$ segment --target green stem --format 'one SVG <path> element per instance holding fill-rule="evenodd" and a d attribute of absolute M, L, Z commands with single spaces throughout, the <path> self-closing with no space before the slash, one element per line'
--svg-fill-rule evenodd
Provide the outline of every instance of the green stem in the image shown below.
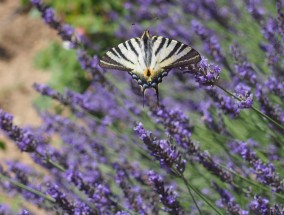
<path fill-rule="evenodd" d="M 284 126 L 283 126 L 267 115 L 263 113 L 253 106 L 251 106 L 251 109 L 255 111 L 256 113 L 272 122 L 277 126 L 280 128 L 284 130 Z M 232 93 L 221 86 L 217 84 L 214 85 L 218 87 L 229 95 L 233 97 L 239 101 L 243 101 L 243 100 Z"/>
<path fill-rule="evenodd" d="M 56 168 L 62 172 L 65 172 L 66 170 L 64 167 L 57 163 L 49 159 L 46 161 Z"/>
<path fill-rule="evenodd" d="M 218 211 L 212 203 L 204 197 L 202 193 L 199 192 L 201 191 L 198 191 L 195 187 L 188 183 L 184 176 L 183 175 L 179 175 L 183 180 L 188 190 L 190 190 L 190 189 L 194 191 L 205 203 L 206 201 L 206 204 L 210 206 L 217 214 L 222 215 L 222 213 Z"/>
<path fill-rule="evenodd" d="M 56 203 L 56 200 L 53 198 L 49 196 L 44 194 L 41 192 L 31 188 L 19 182 L 13 180 L 8 177 L 1 174 L 0 173 L 0 178 L 4 180 L 8 181 L 15 186 L 19 187 L 20 188 L 28 191 L 38 196 L 42 197 L 47 200 L 53 203 Z"/>
<path fill-rule="evenodd" d="M 202 215 L 202 213 L 193 195 L 189 186 L 187 186 L 187 184 L 186 184 L 184 176 L 181 174 L 177 173 L 176 174 L 180 176 L 178 177 L 181 177 L 186 185 L 187 188 L 189 193 L 191 197 L 194 202 L 194 204 L 195 204 L 197 209 L 198 209 L 200 215 Z"/>
<path fill-rule="evenodd" d="M 234 175 L 245 181 L 254 186 L 259 188 L 260 189 L 267 191 L 272 192 L 271 189 L 267 188 L 268 187 L 263 186 L 260 184 L 250 179 L 246 178 L 232 170 L 221 164 L 219 164 L 220 166 L 228 171 Z M 278 193 L 274 192 L 272 193 L 274 194 L 278 197 L 284 200 L 284 196 Z"/>

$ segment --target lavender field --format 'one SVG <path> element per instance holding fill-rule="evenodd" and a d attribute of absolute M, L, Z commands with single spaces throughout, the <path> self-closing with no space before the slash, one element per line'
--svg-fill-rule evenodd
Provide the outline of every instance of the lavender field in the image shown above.
<path fill-rule="evenodd" d="M 62 74 L 73 73 L 62 81 L 64 90 L 59 87 L 35 82 L 33 86 L 41 98 L 36 108 L 43 123 L 37 127 L 19 127 L 11 114 L 0 108 L 0 131 L 11 139 L 23 153 L 27 153 L 35 163 L 29 166 L 13 159 L 0 164 L 0 192 L 7 193 L 16 201 L 10 205 L 0 196 L 0 214 L 35 214 L 20 203 L 27 202 L 47 214 L 114 214 L 118 215 L 139 214 L 183 214 L 284 215 L 284 40 L 284 0 L 241 0 L 235 1 L 213 0 L 140 0 L 117 2 L 87 1 L 94 14 L 104 20 L 105 25 L 96 26 L 96 20 L 87 33 L 78 30 L 79 18 L 63 18 L 50 1 L 30 0 L 31 12 L 41 17 L 47 28 L 53 28 L 62 40 L 61 49 L 67 49 L 71 55 L 76 53 L 77 61 L 59 60 L 62 68 L 69 68 L 69 64 L 78 64 L 73 71 L 62 71 Z M 133 37 L 140 37 L 146 29 L 152 34 L 177 40 L 192 47 L 200 53 L 202 59 L 198 64 L 172 69 L 159 85 L 160 101 L 158 106 L 154 89 L 146 90 L 144 108 L 141 88 L 127 72 L 105 69 L 99 66 L 99 59 L 107 50 Z M 49 54 L 47 61 L 55 57 Z"/>

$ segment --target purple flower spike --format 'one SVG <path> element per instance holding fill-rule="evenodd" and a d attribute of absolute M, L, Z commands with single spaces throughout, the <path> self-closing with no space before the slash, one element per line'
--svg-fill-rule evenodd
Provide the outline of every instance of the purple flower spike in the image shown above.
<path fill-rule="evenodd" d="M 254 198 L 254 199 L 250 204 L 249 206 L 251 211 L 257 212 L 261 214 L 269 214 L 269 200 L 261 197 L 259 196 L 255 197 Z"/>
<path fill-rule="evenodd" d="M 120 212 L 116 212 L 115 215 L 131 215 L 129 212 L 125 211 L 118 211 Z"/>
<path fill-rule="evenodd" d="M 235 141 L 230 143 L 231 147 L 236 153 L 240 154 L 242 158 L 249 162 L 249 163 L 252 167 L 258 181 L 265 185 L 270 185 L 273 191 L 282 193 L 283 191 L 284 193 L 284 186 L 283 181 L 280 177 L 276 172 L 273 164 L 271 163 L 265 163 L 263 162 L 257 157 L 255 152 L 251 150 L 245 142 L 244 142 Z"/>
<path fill-rule="evenodd" d="M 67 197 L 66 194 L 59 190 L 59 186 L 50 184 L 47 184 L 48 190 L 47 188 L 46 194 L 50 195 L 51 197 L 55 199 L 57 206 L 61 208 L 66 212 L 69 214 L 73 214 L 74 212 L 74 206 Z"/>
<path fill-rule="evenodd" d="M 61 24 L 56 17 L 55 14 L 54 10 L 51 8 L 46 6 L 43 1 L 39 0 L 30 0 L 33 5 L 37 8 L 44 20 L 46 24 L 48 24 L 51 28 L 55 29 L 64 41 L 66 41 L 70 42 L 70 47 L 73 48 L 79 47 L 81 42 L 78 38 L 80 38 L 74 34 L 74 29 L 70 26 Z"/>
<path fill-rule="evenodd" d="M 232 214 L 244 215 L 248 215 L 249 213 L 249 212 L 242 209 L 240 207 L 235 201 L 235 199 L 227 190 L 223 189 L 220 187 L 215 183 L 213 183 L 214 188 L 215 188 L 220 195 L 221 197 L 221 204 L 219 203 L 220 206 L 226 208 L 227 208 L 228 212 L 230 212 Z"/>
<path fill-rule="evenodd" d="M 10 210 L 10 207 L 6 206 L 7 205 L 0 204 L 0 214 L 3 215 L 1 214 L 6 215 L 12 214 Z"/>
<path fill-rule="evenodd" d="M 184 214 L 183 210 L 177 200 L 177 194 L 173 191 L 171 187 L 167 188 L 166 188 L 162 178 L 161 176 L 157 174 L 153 171 L 149 171 L 148 174 L 148 178 L 150 182 L 153 187 L 155 192 L 159 194 L 161 202 L 165 207 L 165 211 L 175 215 Z"/>
<path fill-rule="evenodd" d="M 169 141 L 165 140 L 157 140 L 157 138 L 153 136 L 152 132 L 147 132 L 144 128 L 142 124 L 143 123 L 138 123 L 136 127 L 134 129 L 138 134 L 151 153 L 151 156 L 155 157 L 155 159 L 159 161 L 161 166 L 169 170 L 174 167 L 182 175 L 185 169 L 186 162 L 181 156 L 180 152 L 177 151 L 176 147 L 170 144 Z"/>
<path fill-rule="evenodd" d="M 116 181 L 122 190 L 124 194 L 124 196 L 127 200 L 129 209 L 133 210 L 137 212 L 142 215 L 146 215 L 147 213 L 145 204 L 144 204 L 142 196 L 136 190 L 135 192 L 134 186 L 131 186 L 128 173 L 124 167 L 117 163 L 116 162 L 113 166 L 116 171 Z"/>
<path fill-rule="evenodd" d="M 199 65 L 199 69 L 195 74 L 195 78 L 197 82 L 201 85 L 209 86 L 213 86 L 219 80 L 220 76 L 219 76 L 221 71 L 220 67 L 216 65 L 212 64 L 208 64 L 208 60 L 203 58 L 200 62 Z"/>
<path fill-rule="evenodd" d="M 236 86 L 235 91 L 237 92 L 234 94 L 242 100 L 238 102 L 239 106 L 240 109 L 249 108 L 252 106 L 253 100 L 253 95 L 251 93 L 251 88 L 243 84 L 240 84 Z"/>
<path fill-rule="evenodd" d="M 158 108 L 151 108 L 153 115 L 157 118 L 157 122 L 163 124 L 166 130 L 170 136 L 174 138 L 178 145 L 185 149 L 189 149 L 192 145 L 190 141 L 191 133 L 192 128 L 193 130 L 193 126 L 190 125 L 188 117 L 181 111 L 179 110 L 170 110 L 165 107 L 165 106 L 162 105 Z"/>
<path fill-rule="evenodd" d="M 41 0 L 31 0 L 31 3 L 35 5 L 39 5 L 41 2 Z"/>
<path fill-rule="evenodd" d="M 22 209 L 20 213 L 17 214 L 19 215 L 30 215 L 30 212 L 25 209 Z"/>
<path fill-rule="evenodd" d="M 22 150 L 20 151 L 30 152 L 34 152 L 37 146 L 37 141 L 33 135 L 27 130 L 22 129 L 17 126 L 13 125 L 13 117 L 12 115 L 7 113 L 0 109 L 0 129 L 2 129 L 8 137 L 15 141 L 18 145 L 18 147 Z"/>
<path fill-rule="evenodd" d="M 55 16 L 54 10 L 51 8 L 47 8 L 43 14 L 43 17 L 46 23 L 49 24 L 56 21 Z"/>

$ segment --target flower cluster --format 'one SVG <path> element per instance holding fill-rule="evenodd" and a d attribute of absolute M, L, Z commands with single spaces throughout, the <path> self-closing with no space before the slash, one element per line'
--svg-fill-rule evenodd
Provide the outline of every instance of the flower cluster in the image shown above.
<path fill-rule="evenodd" d="M 55 29 L 62 38 L 65 42 L 66 41 L 70 42 L 70 46 L 73 47 L 79 47 L 80 43 L 79 39 L 74 35 L 74 30 L 71 26 L 66 24 L 62 25 L 58 19 L 56 18 L 54 9 L 51 8 L 46 6 L 42 1 L 43 0 L 31 0 L 31 2 L 40 12 L 46 24 L 48 24 L 50 27 Z"/>
<path fill-rule="evenodd" d="M 259 181 L 264 184 L 266 185 L 270 185 L 273 190 L 273 191 L 282 193 L 284 190 L 284 180 L 280 178 L 280 176 L 276 173 L 274 165 L 271 163 L 265 163 L 255 155 L 257 154 L 251 150 L 245 142 L 240 142 L 236 141 L 231 143 L 231 147 L 233 148 L 236 153 L 240 154 L 243 159 L 249 162 L 253 169 L 254 173 Z"/>
<path fill-rule="evenodd" d="M 171 171 L 173 167 L 174 169 L 178 171 L 178 173 L 182 174 L 185 170 L 186 161 L 182 158 L 181 153 L 177 151 L 176 147 L 166 140 L 159 140 L 155 137 L 153 135 L 151 132 L 147 132 L 144 128 L 142 124 L 143 123 L 138 123 L 134 129 L 147 147 L 147 148 L 151 153 L 152 156 L 159 161 L 161 166 Z"/>
<path fill-rule="evenodd" d="M 0 127 L 6 134 L 8 136 L 16 142 L 21 150 L 21 151 L 30 152 L 34 152 L 38 144 L 36 138 L 27 130 L 22 129 L 17 126 L 13 125 L 13 117 L 11 114 L 7 113 L 0 109 Z"/>
<path fill-rule="evenodd" d="M 238 84 L 235 89 L 236 91 L 235 95 L 239 98 L 240 98 L 239 104 L 238 105 L 240 109 L 246 108 L 250 108 L 252 105 L 253 101 L 253 97 L 251 93 L 251 88 L 245 85 L 242 84 Z"/>
<path fill-rule="evenodd" d="M 223 189 L 220 187 L 215 183 L 213 184 L 218 193 L 220 194 L 221 198 L 220 206 L 223 207 L 227 207 L 228 211 L 232 214 L 247 215 L 249 214 L 249 212 L 242 209 L 240 207 L 235 201 L 234 198 L 227 190 Z"/>
<path fill-rule="evenodd" d="M 191 134 L 191 130 L 194 128 L 189 124 L 189 120 L 188 117 L 184 115 L 181 111 L 177 110 L 169 110 L 164 107 L 166 106 L 161 105 L 161 106 L 155 109 L 154 108 L 152 109 L 153 115 L 157 118 L 157 122 L 163 124 L 166 130 L 171 137 L 175 139 L 176 143 L 182 147 L 183 148 L 188 149 L 192 146 L 187 144 L 190 140 Z M 191 150 L 194 151 L 194 149 Z"/>
<path fill-rule="evenodd" d="M 220 74 L 221 70 L 219 66 L 213 64 L 209 64 L 207 59 L 202 59 L 200 63 L 199 64 L 199 68 L 194 75 L 196 80 L 200 85 L 211 86 L 212 86 L 217 83 L 220 77 Z"/>
<path fill-rule="evenodd" d="M 158 193 L 160 195 L 160 199 L 164 206 L 166 211 L 170 213 L 175 215 L 184 214 L 183 210 L 180 206 L 179 202 L 177 200 L 177 196 L 175 192 L 174 194 L 173 188 L 166 188 L 163 180 L 161 176 L 157 174 L 153 171 L 149 171 L 148 176 L 148 178 L 150 182 L 154 188 L 154 191 Z"/>

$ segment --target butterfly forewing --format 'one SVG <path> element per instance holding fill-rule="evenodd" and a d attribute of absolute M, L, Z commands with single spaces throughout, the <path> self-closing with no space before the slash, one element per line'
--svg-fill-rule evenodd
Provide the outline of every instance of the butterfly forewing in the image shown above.
<path fill-rule="evenodd" d="M 152 37 L 153 49 L 154 56 L 157 60 L 153 60 L 152 63 L 157 64 L 160 68 L 165 69 L 169 69 L 186 65 L 198 63 L 201 59 L 199 53 L 189 46 L 186 45 L 178 41 L 167 38 L 154 36 Z"/>
<path fill-rule="evenodd" d="M 139 64 L 138 59 L 139 61 L 139 53 L 141 53 L 140 43 L 140 39 L 138 38 L 133 38 L 131 39 L 118 45 L 118 46 L 111 49 L 102 57 L 100 61 L 100 65 L 105 68 L 121 70 L 126 71 L 131 71 L 136 69 L 138 64 Z"/>

